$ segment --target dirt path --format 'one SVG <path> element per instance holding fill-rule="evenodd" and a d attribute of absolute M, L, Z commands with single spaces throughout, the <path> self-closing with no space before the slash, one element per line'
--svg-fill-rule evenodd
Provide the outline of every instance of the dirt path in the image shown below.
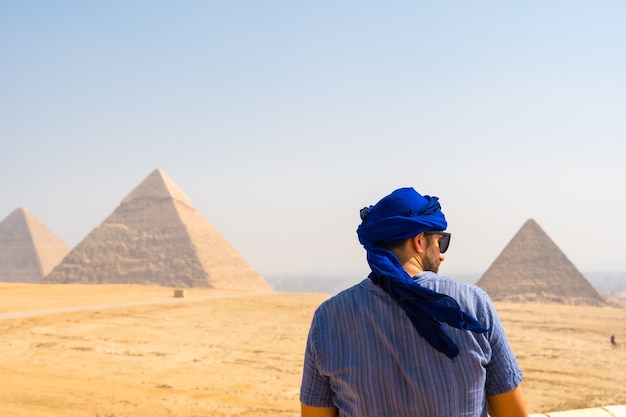
<path fill-rule="evenodd" d="M 267 296 L 272 293 L 237 293 L 233 294 L 224 294 L 202 297 L 198 297 L 190 299 L 186 298 L 175 298 L 164 300 L 143 301 L 123 303 L 114 303 L 94 305 L 86 305 L 75 307 L 54 308 L 37 310 L 21 311 L 0 314 L 0 320 L 7 319 L 30 317 L 64 313 L 68 313 L 92 310 L 102 310 L 114 308 L 121 308 L 142 306 L 151 305 L 180 304 L 190 302 L 198 302 L 228 298 L 241 298 Z"/>

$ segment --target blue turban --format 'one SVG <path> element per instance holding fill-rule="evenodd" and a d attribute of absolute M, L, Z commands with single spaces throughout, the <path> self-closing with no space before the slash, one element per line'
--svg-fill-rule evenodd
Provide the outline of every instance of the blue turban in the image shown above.
<path fill-rule="evenodd" d="M 483 333 L 487 331 L 478 320 L 462 311 L 454 298 L 431 290 L 420 285 L 406 272 L 393 252 L 384 247 L 384 243 L 391 243 L 416 236 L 425 231 L 442 231 L 446 229 L 447 223 L 437 197 L 422 196 L 412 188 L 400 188 L 382 199 L 376 205 L 367 207 L 361 210 L 362 223 L 357 230 L 358 239 L 367 251 L 367 260 L 371 270 L 370 279 L 392 297 L 403 309 L 419 333 L 434 348 L 452 358 L 458 355 L 459 349 L 449 336 L 442 323 L 458 328 Z"/>

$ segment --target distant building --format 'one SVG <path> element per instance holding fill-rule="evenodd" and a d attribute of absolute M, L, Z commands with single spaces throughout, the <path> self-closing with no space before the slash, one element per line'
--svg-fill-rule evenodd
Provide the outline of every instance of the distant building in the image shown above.
<path fill-rule="evenodd" d="M 7 282 L 39 283 L 45 275 L 61 262 L 71 249 L 53 233 L 31 213 L 26 208 L 17 208 L 0 223 L 0 281 Z"/>
<path fill-rule="evenodd" d="M 271 287 L 243 258 L 218 231 L 213 228 L 194 207 L 188 197 L 160 170 L 156 169 L 127 196 L 110 216 L 80 242 L 43 280 L 47 283 L 82 283 L 151 284 L 175 287 L 206 287 L 220 289 L 255 291 L 271 291 Z"/>
<path fill-rule="evenodd" d="M 556 303 L 563 304 L 604 305 L 606 301 L 533 219 L 528 219 L 478 281 L 477 285 L 485 290 L 494 301 L 522 301 Z"/>

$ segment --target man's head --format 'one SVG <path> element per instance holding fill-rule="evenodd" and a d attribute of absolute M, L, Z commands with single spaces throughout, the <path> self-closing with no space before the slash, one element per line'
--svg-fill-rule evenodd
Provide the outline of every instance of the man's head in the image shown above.
<path fill-rule="evenodd" d="M 362 222 L 357 231 L 360 242 L 366 247 L 373 247 L 415 236 L 425 231 L 442 231 L 446 229 L 447 223 L 437 197 L 423 196 L 413 189 L 408 187 L 397 189 L 374 205 L 362 209 L 360 213 Z"/>
<path fill-rule="evenodd" d="M 368 261 L 374 273 L 397 275 L 402 268 L 396 256 L 389 255 L 390 246 L 402 242 L 420 245 L 418 249 L 422 250 L 421 256 L 425 262 L 423 270 L 432 270 L 436 272 L 442 259 L 439 253 L 439 249 L 446 250 L 450 235 L 442 231 L 448 226 L 437 197 L 423 196 L 418 193 L 412 188 L 399 188 L 372 206 L 367 207 L 361 210 L 362 223 L 357 230 L 358 237 L 368 253 Z M 438 242 L 441 246 L 434 246 L 428 242 Z"/>

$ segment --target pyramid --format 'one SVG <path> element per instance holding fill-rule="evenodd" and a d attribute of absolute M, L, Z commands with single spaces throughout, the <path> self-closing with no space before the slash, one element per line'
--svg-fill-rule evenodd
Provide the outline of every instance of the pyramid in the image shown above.
<path fill-rule="evenodd" d="M 0 223 L 0 281 L 9 282 L 40 283 L 42 278 L 56 266 L 71 249 L 55 235 L 50 230 L 25 208 L 17 208 Z"/>
<path fill-rule="evenodd" d="M 529 218 L 478 281 L 476 285 L 485 290 L 494 301 L 520 301 L 541 302 L 578 305 L 602 305 L 606 303 L 604 299 L 534 220 Z"/>
<path fill-rule="evenodd" d="M 218 231 L 213 228 L 194 207 L 188 197 L 160 170 L 156 169 L 125 197 L 113 213 L 79 243 L 52 272 L 43 279 L 47 283 L 74 283 L 149 284 L 183 288 L 196 287 L 251 291 L 272 290 L 268 284 L 243 258 Z"/>

